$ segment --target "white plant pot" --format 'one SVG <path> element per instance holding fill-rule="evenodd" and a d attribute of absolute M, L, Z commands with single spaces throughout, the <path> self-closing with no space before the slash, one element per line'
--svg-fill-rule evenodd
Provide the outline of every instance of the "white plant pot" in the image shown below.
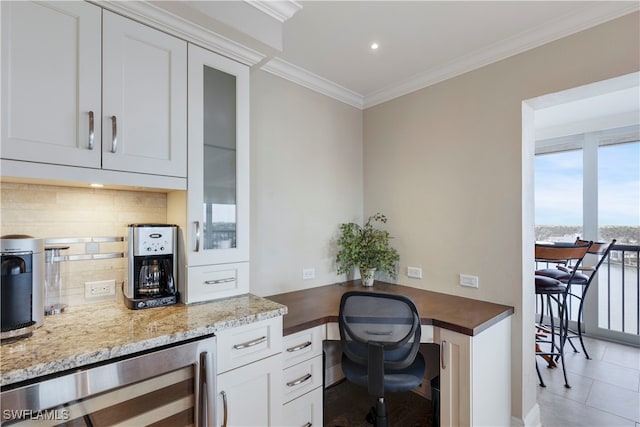
<path fill-rule="evenodd" d="M 374 282 L 374 277 L 376 270 L 375 268 L 369 269 L 364 268 L 360 268 L 360 273 L 362 281 L 362 285 L 366 287 L 370 287 L 373 286 Z"/>

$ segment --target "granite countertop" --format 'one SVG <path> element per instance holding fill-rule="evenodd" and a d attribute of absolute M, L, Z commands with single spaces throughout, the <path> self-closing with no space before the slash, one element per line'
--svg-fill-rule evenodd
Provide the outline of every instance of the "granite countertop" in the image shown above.
<path fill-rule="evenodd" d="M 250 294 L 240 296 L 203 303 L 188 305 L 180 304 L 164 307 L 141 310 L 129 310 L 119 301 L 104 302 L 97 304 L 70 308 L 60 315 L 46 316 L 42 327 L 36 329 L 31 337 L 1 344 L 0 362 L 1 372 L 0 386 L 5 386 L 19 382 L 120 357 L 166 345 L 213 334 L 221 330 L 287 314 L 287 306 Z"/>

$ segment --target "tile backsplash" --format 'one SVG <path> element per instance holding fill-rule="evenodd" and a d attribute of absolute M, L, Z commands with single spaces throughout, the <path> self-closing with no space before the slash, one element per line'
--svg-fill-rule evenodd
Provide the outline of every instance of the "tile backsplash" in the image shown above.
<path fill-rule="evenodd" d="M 167 215 L 167 198 L 166 193 L 104 189 L 82 188 L 47 185 L 2 182 L 0 201 L 0 235 L 25 234 L 40 238 L 107 237 L 125 236 L 127 232 L 127 225 L 133 223 L 165 223 Z M 118 298 L 121 298 L 121 286 L 126 274 L 126 258 L 121 258 L 100 260 L 66 261 L 60 264 L 63 302 L 71 306 L 92 303 L 84 298 L 84 284 L 89 281 L 108 280 L 115 279 Z M 126 242 L 100 243 L 100 253 L 126 252 Z M 84 253 L 85 249 L 84 244 L 72 244 L 69 249 L 61 251 L 61 255 Z"/>

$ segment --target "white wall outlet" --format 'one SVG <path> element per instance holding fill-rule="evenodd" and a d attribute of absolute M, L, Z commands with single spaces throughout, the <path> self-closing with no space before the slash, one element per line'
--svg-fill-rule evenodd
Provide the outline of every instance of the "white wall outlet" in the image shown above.
<path fill-rule="evenodd" d="M 115 280 L 102 280 L 104 281 L 85 282 L 85 299 L 92 300 L 104 300 L 115 299 Z"/>
<path fill-rule="evenodd" d="M 307 268 L 302 270 L 302 278 L 303 280 L 307 280 L 314 279 L 315 277 L 315 269 L 313 268 Z"/>
<path fill-rule="evenodd" d="M 421 279 L 422 277 L 422 269 L 419 267 L 408 267 L 407 270 L 407 276 L 410 278 L 416 278 Z"/>
<path fill-rule="evenodd" d="M 479 280 L 478 276 L 468 275 L 464 274 L 460 274 L 459 279 L 459 284 L 462 286 L 475 288 L 479 288 Z"/>

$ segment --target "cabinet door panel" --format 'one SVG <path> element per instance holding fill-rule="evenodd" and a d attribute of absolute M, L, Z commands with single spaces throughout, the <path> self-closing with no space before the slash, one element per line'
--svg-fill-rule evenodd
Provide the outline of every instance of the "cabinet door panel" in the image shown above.
<path fill-rule="evenodd" d="M 104 11 L 103 45 L 104 54 L 103 97 L 103 168 L 107 169 L 186 177 L 186 42 L 112 13 Z"/>
<path fill-rule="evenodd" d="M 100 102 L 101 80 L 101 9 L 85 2 L 2 2 L 2 158 L 18 160 L 98 168 L 100 164 L 100 143 L 101 115 Z M 90 111 L 93 112 L 93 149 L 90 149 Z"/>
<path fill-rule="evenodd" d="M 257 426 L 261 427 L 281 425 L 282 404 L 280 384 L 282 371 L 280 354 L 273 356 L 217 376 L 217 412 L 218 426 L 222 426 L 226 416 L 227 426 Z"/>
<path fill-rule="evenodd" d="M 193 45 L 189 45 L 189 79 L 188 83 L 189 105 L 189 128 L 188 156 L 190 160 L 188 181 L 189 193 L 188 200 L 186 248 L 189 265 L 201 265 L 249 261 L 249 255 L 249 80 L 248 67 Z"/>

